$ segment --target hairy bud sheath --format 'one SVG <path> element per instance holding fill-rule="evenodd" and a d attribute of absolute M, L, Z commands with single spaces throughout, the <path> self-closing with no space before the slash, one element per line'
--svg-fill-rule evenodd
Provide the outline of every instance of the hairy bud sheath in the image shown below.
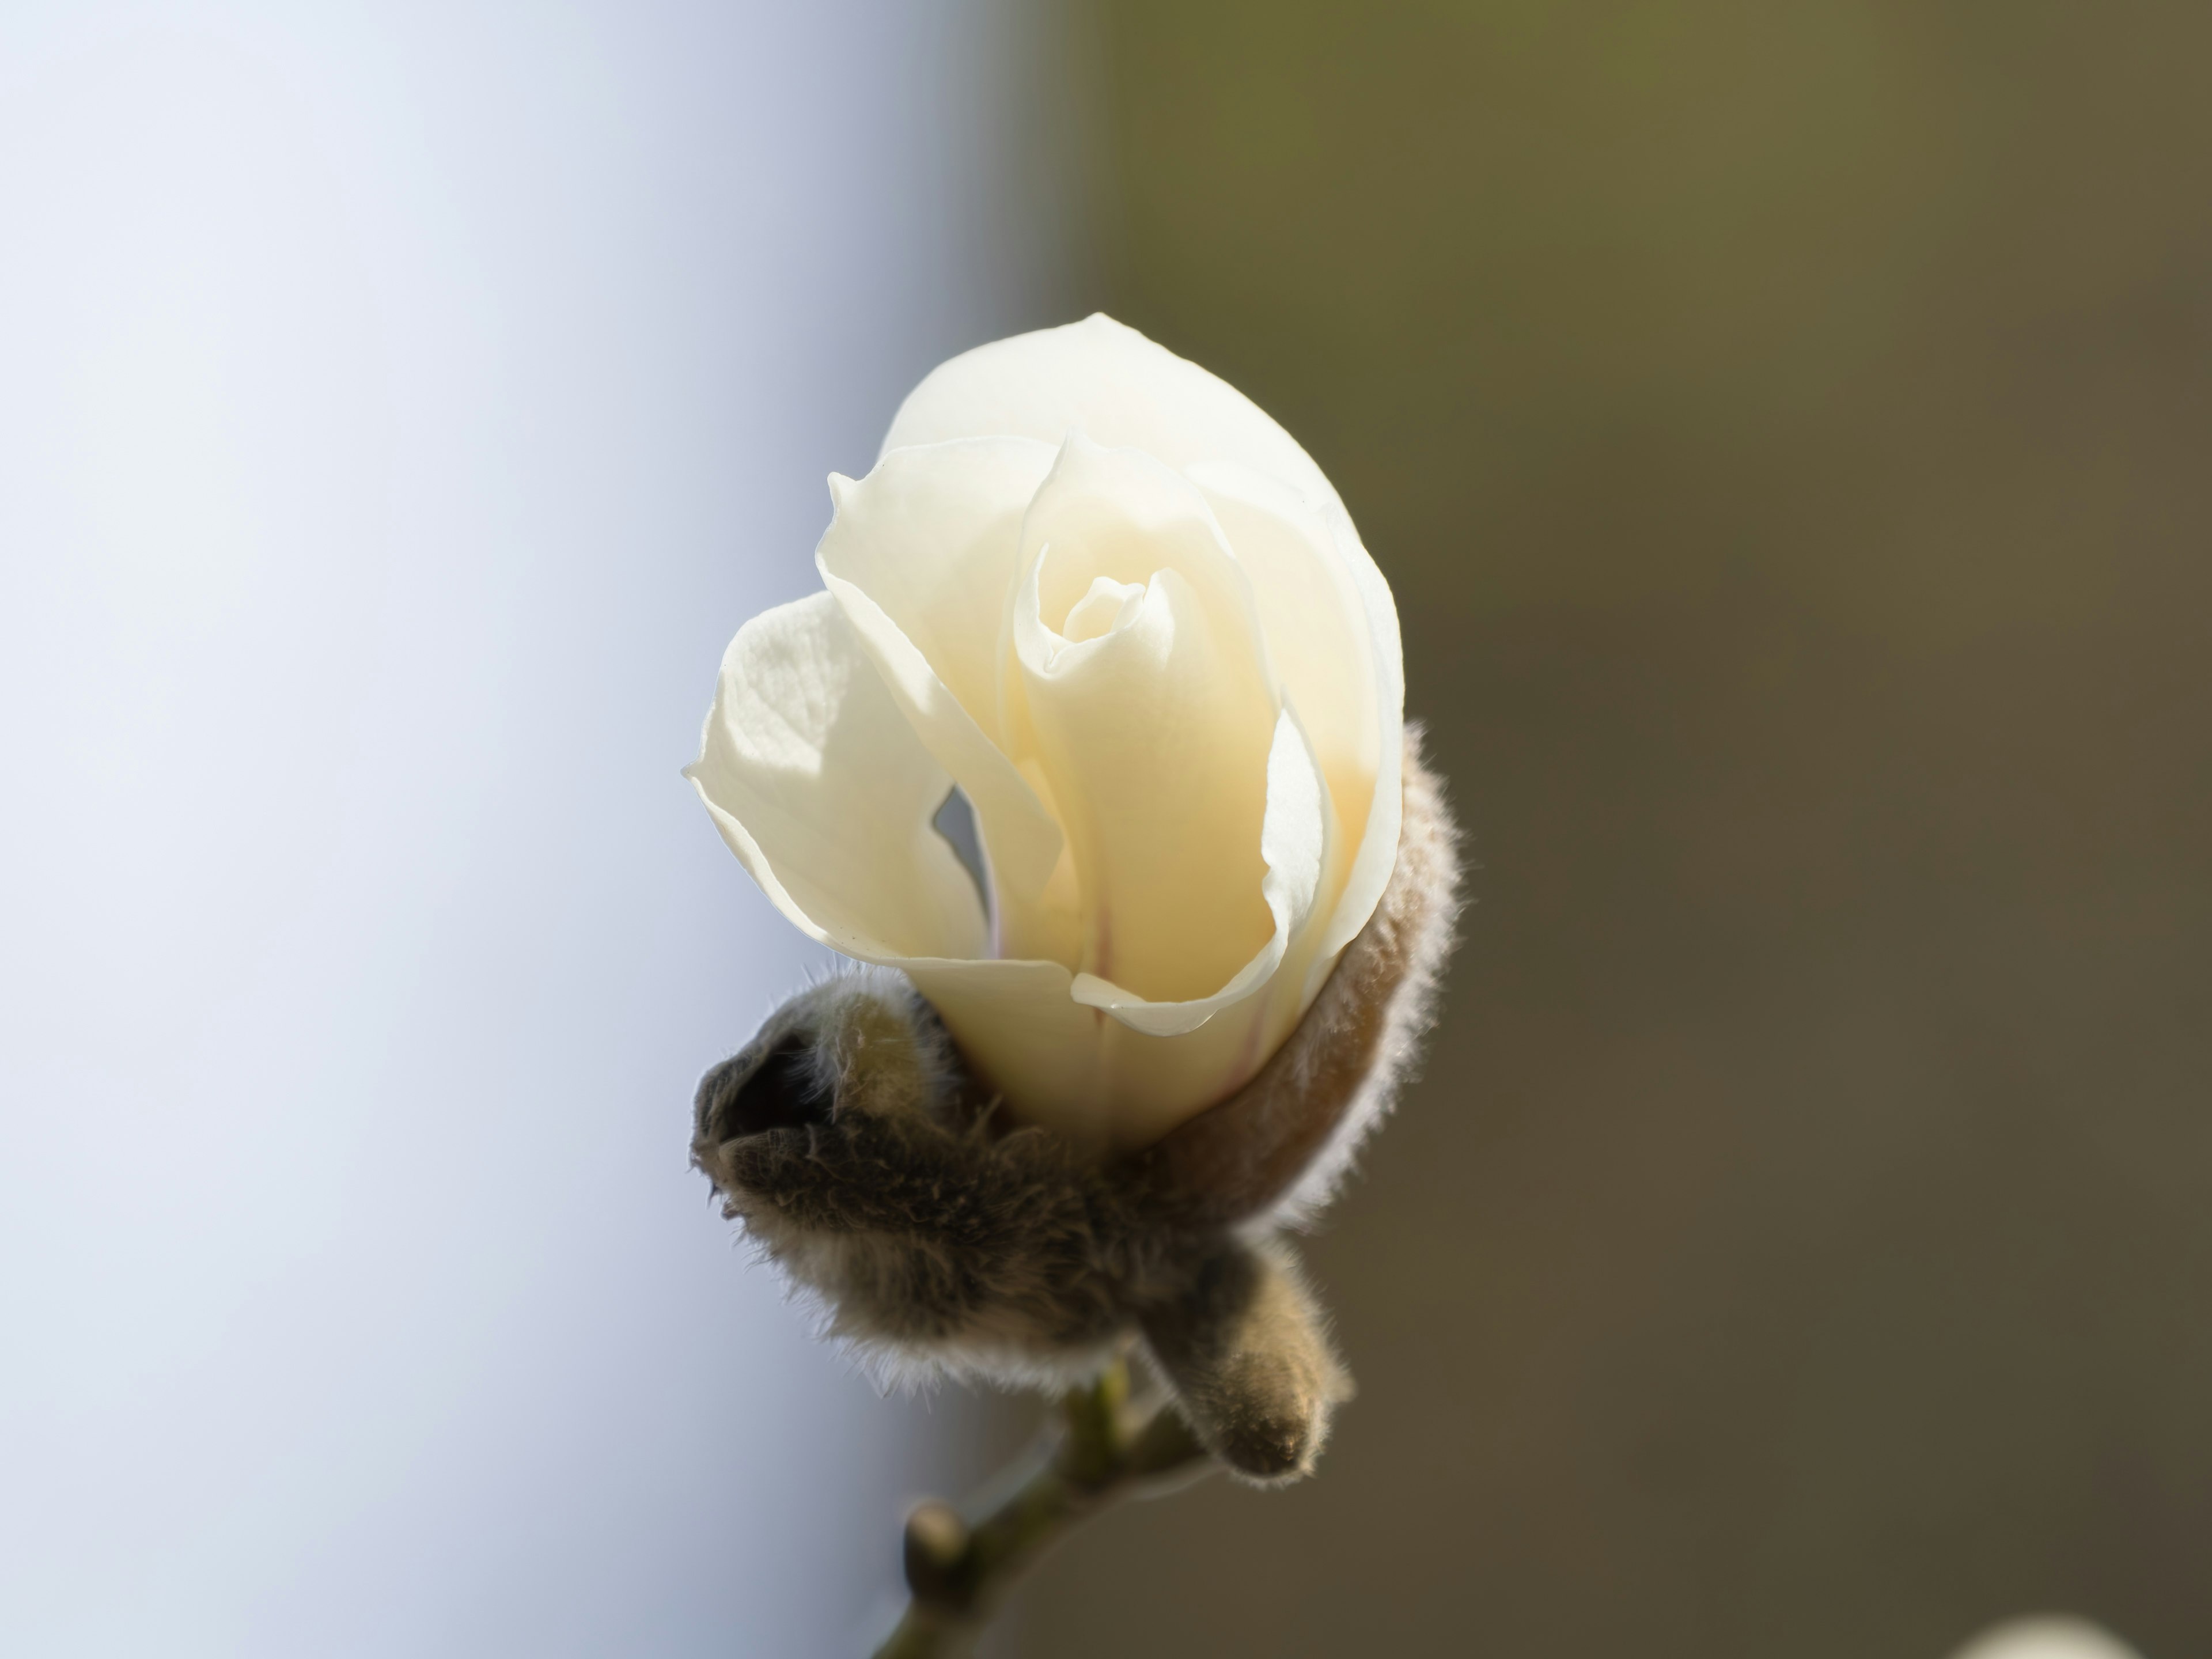
<path fill-rule="evenodd" d="M 1276 1483 L 1310 1473 L 1351 1382 L 1329 1340 L 1322 1313 L 1279 1231 L 1316 1215 L 1395 1097 L 1426 1027 L 1458 911 L 1457 830 L 1408 726 L 1398 858 L 1381 902 L 1286 1042 L 1243 1088 L 1140 1152 L 1103 1161 L 1043 1128 L 1010 1124 L 975 1084 L 929 1006 L 896 974 L 862 969 L 807 989 L 780 1008 L 742 1051 L 707 1073 L 697 1091 L 693 1158 L 752 1238 L 825 1309 L 829 1330 L 894 1375 L 955 1374 L 1042 1382 L 1087 1373 L 1131 1336 L 1139 1337 L 1183 1413 L 1211 1450 L 1246 1479 Z"/>

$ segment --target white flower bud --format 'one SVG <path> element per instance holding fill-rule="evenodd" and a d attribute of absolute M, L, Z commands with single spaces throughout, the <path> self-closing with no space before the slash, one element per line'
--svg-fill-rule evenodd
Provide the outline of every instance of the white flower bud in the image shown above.
<path fill-rule="evenodd" d="M 1953 1659 L 2138 1659 L 2134 1650 L 2095 1625 L 2070 1616 L 2047 1615 L 2012 1620 L 1978 1636 L 1954 1655 Z"/>
<path fill-rule="evenodd" d="M 1402 659 L 1392 596 L 1324 475 L 1279 426 L 1227 384 L 1104 317 L 983 346 L 940 367 L 908 398 L 866 478 L 831 480 L 836 512 L 817 553 L 826 591 L 749 621 L 730 647 L 691 778 L 725 837 L 771 899 L 803 931 L 858 960 L 902 969 L 942 1018 L 969 1068 L 1020 1119 L 1110 1151 L 1144 1147 L 1245 1085 L 1284 1043 L 1382 897 L 1400 842 Z M 956 783 L 972 807 L 986 860 L 985 896 L 933 823 Z"/>
<path fill-rule="evenodd" d="M 1042 1382 L 1079 1377 L 1140 1342 L 1200 1442 L 1250 1480 L 1279 1482 L 1310 1472 L 1350 1382 L 1279 1230 L 1316 1212 L 1394 1095 L 1425 1025 L 1457 913 L 1455 829 L 1403 714 L 1398 626 L 1389 591 L 1322 473 L 1279 426 L 1224 383 L 1102 317 L 971 351 L 939 368 L 908 398 L 867 478 L 831 480 L 836 514 L 817 553 L 827 591 L 752 619 L 732 643 L 691 778 L 730 846 L 793 922 L 869 967 L 802 992 L 699 1086 L 692 1156 L 751 1237 L 822 1308 L 828 1330 L 894 1376 L 951 1372 Z M 956 783 L 971 808 L 984 856 L 979 881 L 934 825 Z"/>

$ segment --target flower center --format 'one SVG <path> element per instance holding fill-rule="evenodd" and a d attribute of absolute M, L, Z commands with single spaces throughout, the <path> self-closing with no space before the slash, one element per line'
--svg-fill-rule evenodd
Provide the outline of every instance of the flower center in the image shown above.
<path fill-rule="evenodd" d="M 1070 608 L 1058 631 L 1069 644 L 1079 643 L 1102 637 L 1115 629 L 1142 599 L 1146 590 L 1143 584 L 1121 583 L 1103 574 L 1095 577 L 1086 592 Z"/>

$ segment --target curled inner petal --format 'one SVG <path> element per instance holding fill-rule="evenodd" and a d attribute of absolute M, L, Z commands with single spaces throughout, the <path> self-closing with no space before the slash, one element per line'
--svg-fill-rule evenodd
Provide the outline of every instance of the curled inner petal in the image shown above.
<path fill-rule="evenodd" d="M 1190 1002 L 1218 993 L 1272 938 L 1277 925 L 1262 890 L 1268 763 L 1279 707 L 1249 587 L 1197 490 L 1143 456 L 1108 451 L 1070 439 L 1024 521 L 1027 572 L 1016 599 L 1005 728 L 1025 768 L 1034 767 L 1066 830 L 1080 930 L 1078 970 L 1150 1001 Z"/>
<path fill-rule="evenodd" d="M 1104 635 L 1127 619 L 1133 619 L 1147 591 L 1142 584 L 1118 582 L 1103 574 L 1095 577 L 1090 589 L 1070 610 L 1056 631 L 1069 643 L 1084 643 Z"/>

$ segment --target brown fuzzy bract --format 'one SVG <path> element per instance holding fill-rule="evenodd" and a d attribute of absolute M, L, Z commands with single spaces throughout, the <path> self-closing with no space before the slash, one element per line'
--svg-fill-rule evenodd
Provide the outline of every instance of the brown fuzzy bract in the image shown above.
<path fill-rule="evenodd" d="M 895 1376 L 949 1373 L 1045 1383 L 1087 1374 L 1133 1334 L 1140 1337 L 1180 1407 L 1210 1449 L 1248 1479 L 1276 1482 L 1309 1473 L 1351 1382 L 1328 1341 L 1324 1318 L 1278 1231 L 1309 1220 L 1324 1206 L 1407 1074 L 1427 1024 L 1458 915 L 1456 830 L 1409 726 L 1400 851 L 1387 891 L 1288 1041 L 1243 1088 L 1137 1154 L 1103 1163 L 1041 1127 L 1008 1126 L 979 1092 L 936 1016 L 902 977 L 880 969 L 858 969 L 805 990 L 778 1010 L 740 1053 L 707 1073 L 697 1092 L 693 1158 L 752 1239 L 823 1307 L 828 1328 Z"/>

